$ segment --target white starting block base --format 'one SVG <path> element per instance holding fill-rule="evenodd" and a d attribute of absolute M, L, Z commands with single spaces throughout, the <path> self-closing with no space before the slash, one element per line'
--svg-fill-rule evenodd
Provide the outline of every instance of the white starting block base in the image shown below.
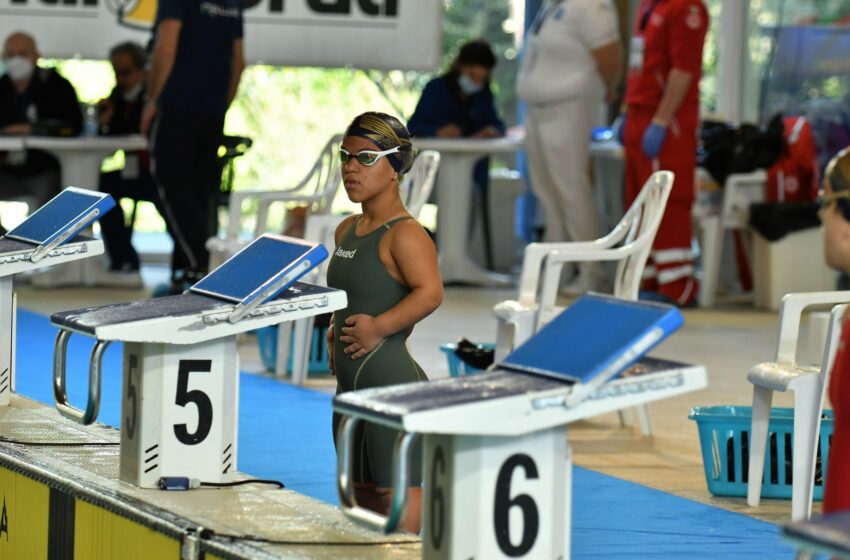
<path fill-rule="evenodd" d="M 424 440 L 425 498 L 423 502 L 423 558 L 430 560 L 478 558 L 542 558 L 553 559 L 569 557 L 570 535 L 565 529 L 569 526 L 571 462 L 564 428 L 558 427 L 516 437 L 427 435 Z M 475 503 L 481 508 L 476 515 L 471 515 L 468 506 Z"/>
<path fill-rule="evenodd" d="M 39 246 L 7 238 L 0 238 L 0 406 L 8 406 L 15 389 L 16 302 L 14 291 L 14 276 L 20 273 L 29 272 L 102 254 L 105 248 L 102 241 L 78 235 L 73 241 L 52 250 L 37 263 L 29 260 Z"/>
<path fill-rule="evenodd" d="M 193 293 L 178 296 L 57 313 L 50 319 L 59 328 L 54 369 L 54 389 L 60 413 L 85 425 L 96 420 L 100 397 L 101 358 L 105 344 L 121 340 L 124 344 L 120 480 L 145 488 L 156 488 L 161 477 L 185 477 L 211 483 L 232 481 L 237 464 L 238 382 L 239 368 L 236 335 L 242 332 L 343 308 L 347 304 L 345 292 L 298 282 L 281 296 L 257 307 L 245 318 L 235 323 L 227 321 L 236 304 Z M 90 363 L 88 403 L 83 411 L 68 405 L 65 384 L 65 350 L 70 333 L 80 333 L 98 339 Z"/>
<path fill-rule="evenodd" d="M 238 357 L 236 335 L 192 345 L 175 345 L 127 343 L 124 348 L 120 480 L 146 488 L 156 488 L 160 478 L 189 476 L 205 482 L 231 482 L 236 470 L 238 406 Z"/>

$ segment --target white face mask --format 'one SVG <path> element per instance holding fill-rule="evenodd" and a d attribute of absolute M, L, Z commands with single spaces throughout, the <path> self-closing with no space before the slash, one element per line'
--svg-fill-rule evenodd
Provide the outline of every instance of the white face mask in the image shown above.
<path fill-rule="evenodd" d="M 484 85 L 483 83 L 476 83 L 471 80 L 466 74 L 461 74 L 458 79 L 458 84 L 460 88 L 465 94 L 469 95 L 473 95 L 477 93 L 483 89 Z"/>
<path fill-rule="evenodd" d="M 134 101 L 143 89 L 143 84 L 140 80 L 140 82 L 128 90 L 123 91 L 122 96 L 125 101 L 129 102 Z"/>
<path fill-rule="evenodd" d="M 14 56 L 4 60 L 6 72 L 13 81 L 23 81 L 29 79 L 32 75 L 34 70 L 34 66 L 31 60 L 25 57 L 19 56 Z"/>

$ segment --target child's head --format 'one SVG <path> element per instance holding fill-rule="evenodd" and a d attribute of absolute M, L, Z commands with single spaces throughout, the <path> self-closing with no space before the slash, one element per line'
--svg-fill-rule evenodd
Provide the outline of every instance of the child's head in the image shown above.
<path fill-rule="evenodd" d="M 828 164 L 824 174 L 823 189 L 820 199 L 821 209 L 819 214 L 824 226 L 824 247 L 827 263 L 833 268 L 850 273 L 850 148 L 845 148 L 834 157 Z"/>
<path fill-rule="evenodd" d="M 395 117 L 380 112 L 367 112 L 356 117 L 346 130 L 340 152 L 345 187 L 350 199 L 355 202 L 363 202 L 386 188 L 391 182 L 397 188 L 402 175 L 408 172 L 412 166 L 414 157 L 410 134 L 405 126 Z"/>

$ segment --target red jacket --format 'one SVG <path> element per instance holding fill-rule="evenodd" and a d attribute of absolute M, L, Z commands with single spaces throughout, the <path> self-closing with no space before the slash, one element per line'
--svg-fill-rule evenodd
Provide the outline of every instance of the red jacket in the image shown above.
<path fill-rule="evenodd" d="M 829 394 L 834 416 L 834 429 L 829 452 L 829 460 L 823 506 L 823 512 L 827 513 L 850 509 L 850 354 L 850 322 L 845 321 L 841 336 L 841 341 L 835 358 L 829 386 Z"/>
<path fill-rule="evenodd" d="M 643 106 L 655 108 L 659 105 L 670 70 L 675 69 L 690 73 L 693 77 L 689 90 L 678 112 L 699 112 L 699 82 L 701 78 L 703 45 L 709 22 L 709 16 L 702 0 L 641 0 L 636 19 L 629 55 L 629 69 L 625 102 L 629 105 Z"/>

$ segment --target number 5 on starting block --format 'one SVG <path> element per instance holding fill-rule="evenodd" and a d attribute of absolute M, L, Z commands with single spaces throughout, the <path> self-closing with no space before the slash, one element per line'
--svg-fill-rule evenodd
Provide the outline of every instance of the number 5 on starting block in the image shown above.
<path fill-rule="evenodd" d="M 124 361 L 120 471 L 122 480 L 143 487 L 156 487 L 160 476 L 191 476 L 207 482 L 226 482 L 232 480 L 236 467 L 236 432 L 238 413 L 238 365 L 234 336 L 191 345 L 125 343 Z"/>
<path fill-rule="evenodd" d="M 518 558 L 551 559 L 568 558 L 570 526 L 569 521 L 570 467 L 569 451 L 564 426 L 515 437 L 444 435 L 426 435 L 424 441 L 423 550 L 423 559 L 473 559 Z"/>

